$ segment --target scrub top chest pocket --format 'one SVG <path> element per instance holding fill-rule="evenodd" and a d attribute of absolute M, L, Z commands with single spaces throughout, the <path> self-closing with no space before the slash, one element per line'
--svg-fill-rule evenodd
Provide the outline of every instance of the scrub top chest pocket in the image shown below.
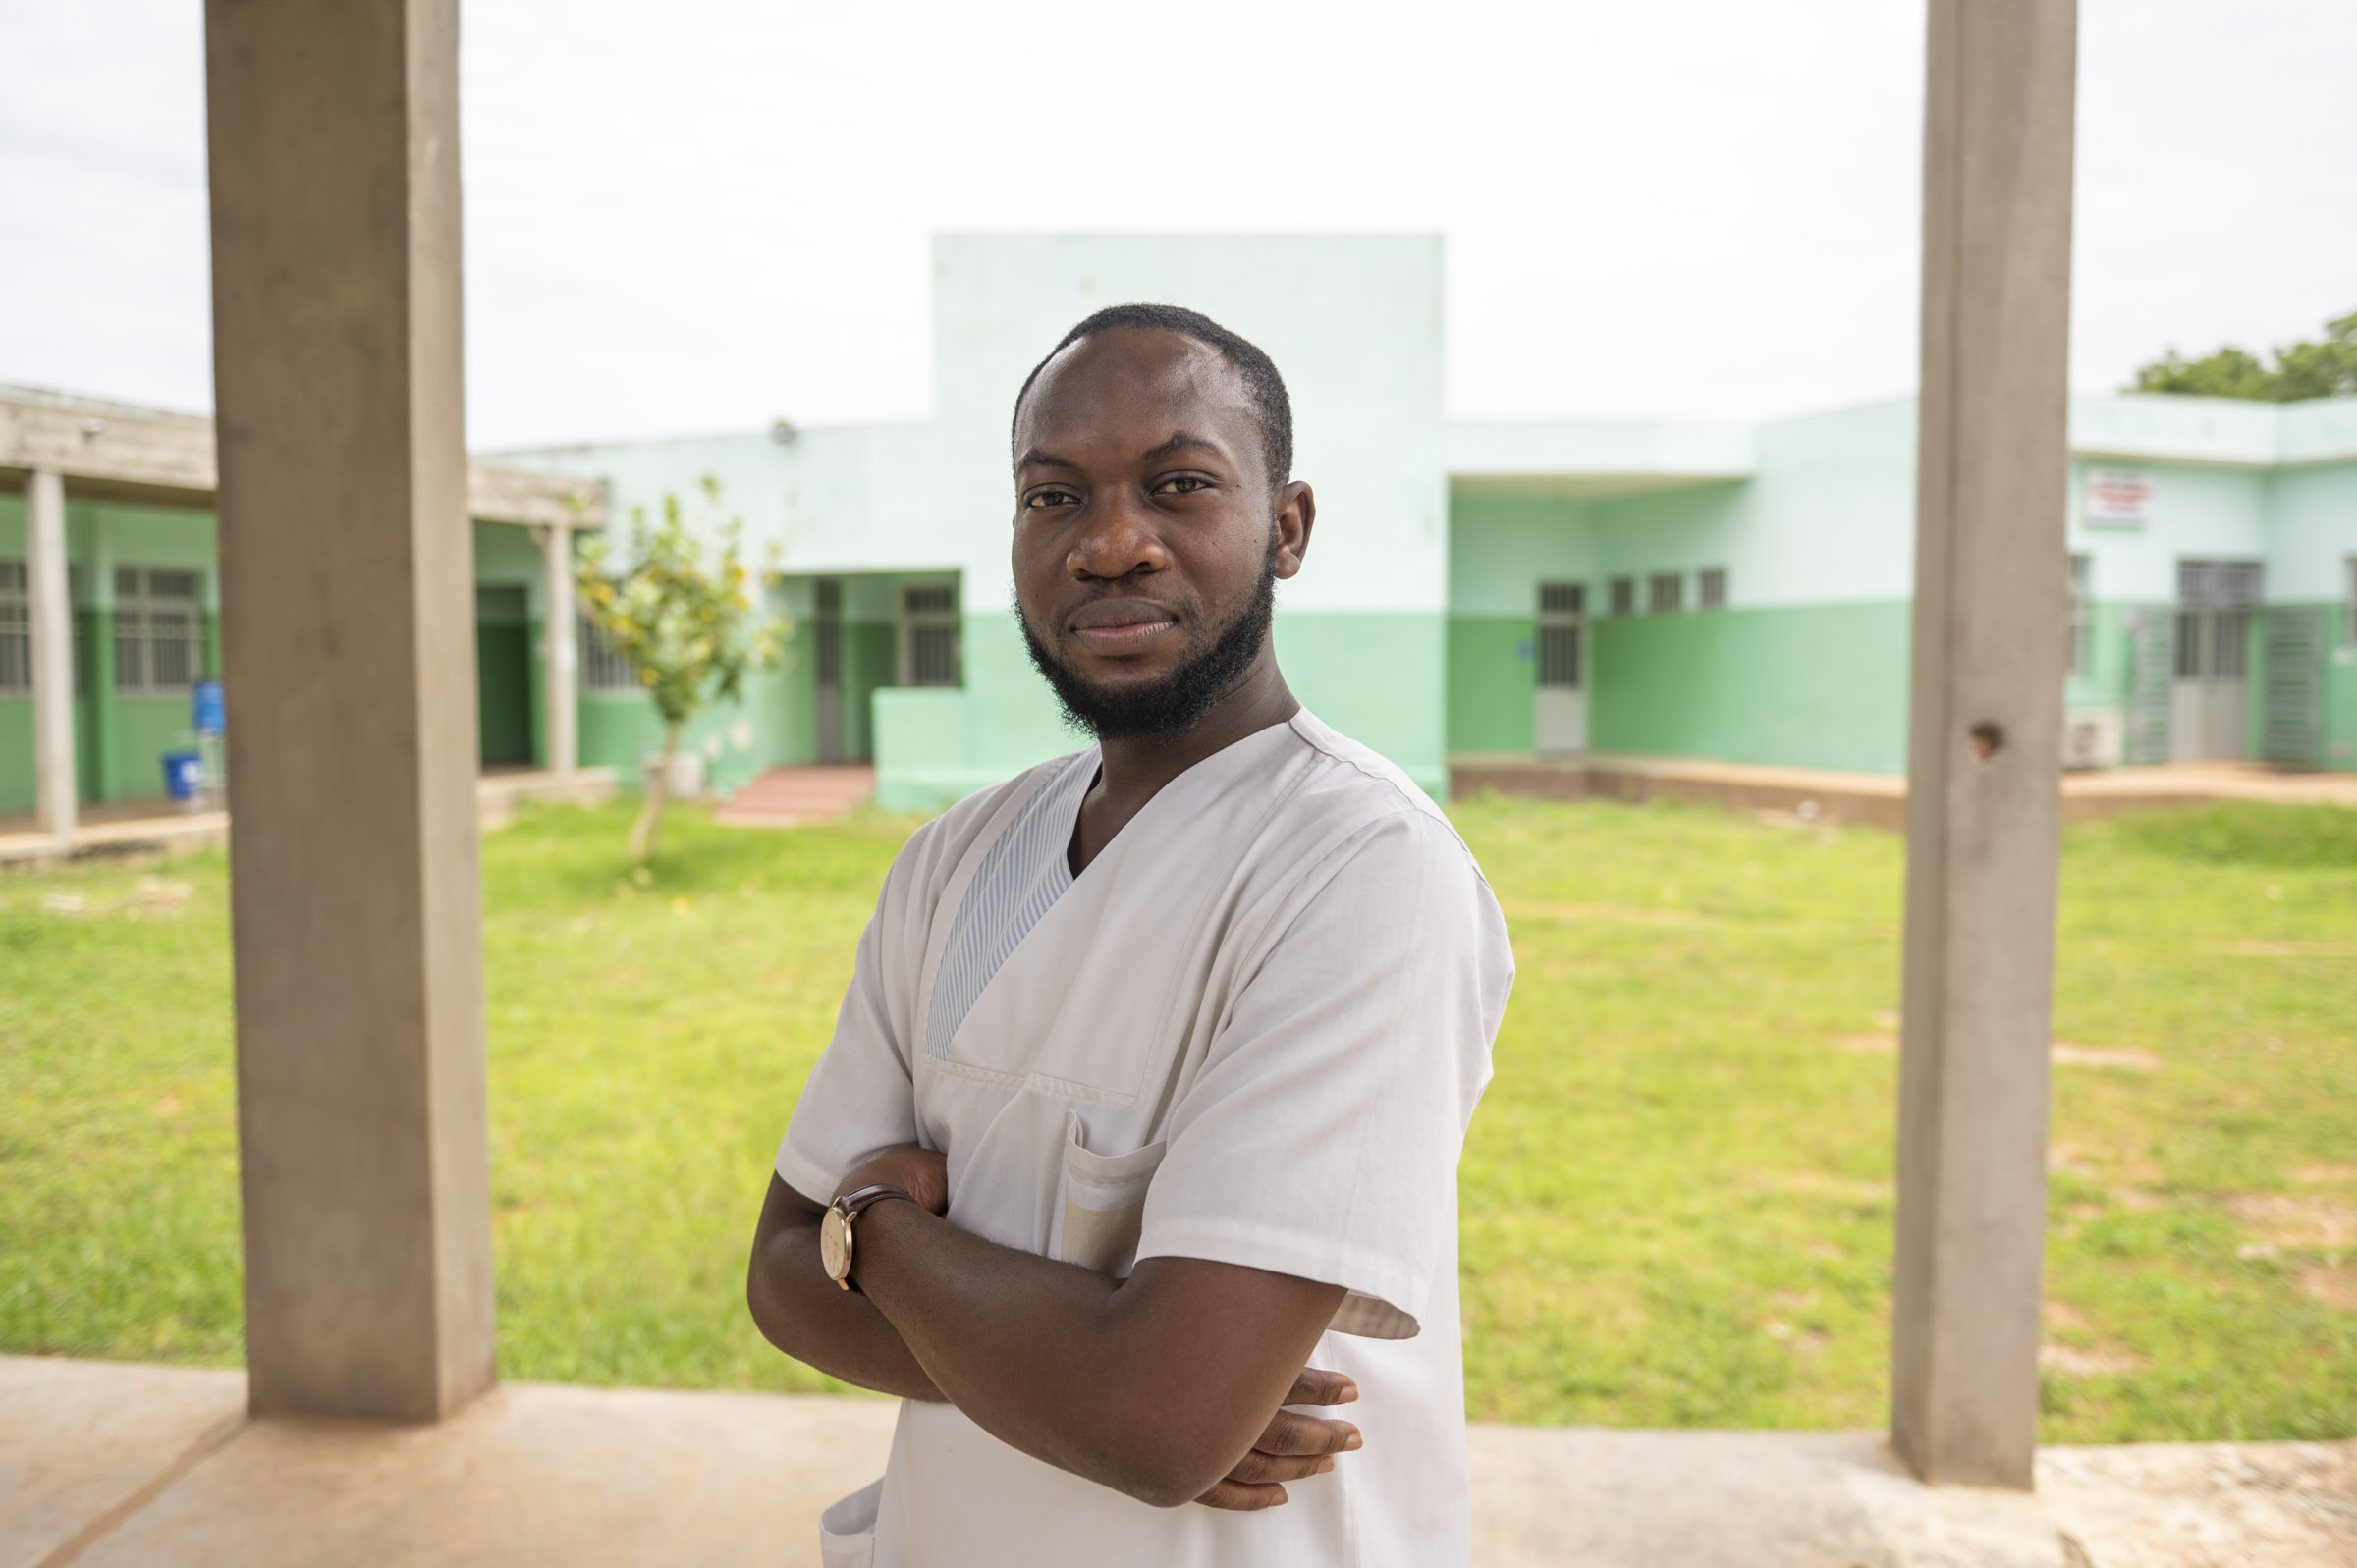
<path fill-rule="evenodd" d="M 1089 1151 L 1080 1115 L 1073 1111 L 1068 1118 L 1063 1162 L 1063 1201 L 1055 1221 L 1052 1256 L 1118 1278 L 1126 1277 L 1133 1270 L 1147 1192 L 1167 1151 L 1167 1143 L 1159 1141 L 1125 1154 L 1106 1155 Z"/>

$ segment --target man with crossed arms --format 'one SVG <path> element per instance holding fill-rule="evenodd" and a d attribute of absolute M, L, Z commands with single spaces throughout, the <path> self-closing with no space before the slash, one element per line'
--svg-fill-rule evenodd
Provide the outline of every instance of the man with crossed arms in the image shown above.
<path fill-rule="evenodd" d="M 1133 304 L 1099 312 L 1069 332 L 1017 394 L 1014 425 L 1013 576 L 1026 643 L 1069 715 L 1099 743 L 968 798 L 913 835 L 889 873 L 830 1046 L 804 1089 L 779 1152 L 752 1252 L 747 1300 L 770 1342 L 816 1369 L 904 1398 L 886 1475 L 821 1520 L 826 1562 L 891 1568 L 1464 1563 L 1470 1544 L 1456 1282 L 1456 1164 L 1512 978 L 1511 947 L 1490 888 L 1445 816 L 1398 768 L 1313 719 L 1288 692 L 1270 639 L 1274 584 L 1301 570 L 1317 514 L 1309 485 L 1291 478 L 1290 406 L 1277 368 L 1255 347 L 1190 310 Z M 1346 1405 L 1349 1422 L 1288 1408 Z"/>

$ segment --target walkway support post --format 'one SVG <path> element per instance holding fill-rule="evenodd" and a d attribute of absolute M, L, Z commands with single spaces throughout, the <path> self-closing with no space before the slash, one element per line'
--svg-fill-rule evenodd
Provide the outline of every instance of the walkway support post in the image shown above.
<path fill-rule="evenodd" d="M 206 34 L 224 655 L 237 802 L 232 888 L 250 1403 L 255 1411 L 433 1421 L 465 1405 L 494 1381 L 494 1347 L 475 808 L 477 754 L 472 576 L 463 412 L 456 0 L 207 0 Z"/>
<path fill-rule="evenodd" d="M 574 574 L 573 530 L 559 523 L 540 530 L 546 605 L 543 689 L 546 711 L 546 769 L 560 778 L 570 777 L 578 767 L 577 646 L 577 609 Z"/>
<path fill-rule="evenodd" d="M 62 475 L 53 470 L 33 469 L 27 476 L 27 565 L 37 826 L 61 854 L 71 851 L 78 824 L 78 787 L 74 705 L 74 648 Z"/>
<path fill-rule="evenodd" d="M 1930 0 L 1926 135 L 1922 372 L 1910 728 L 1892 1390 L 1892 1439 L 1924 1480 L 2029 1487 L 2036 1440 L 2052 981 L 2060 820 L 2059 772 L 2066 645 L 2067 339 L 2076 0 Z"/>

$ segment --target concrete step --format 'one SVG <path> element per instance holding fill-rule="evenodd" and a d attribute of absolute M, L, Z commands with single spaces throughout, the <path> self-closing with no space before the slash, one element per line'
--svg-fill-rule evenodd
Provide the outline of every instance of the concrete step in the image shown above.
<path fill-rule="evenodd" d="M 865 766 L 779 767 L 766 770 L 714 810 L 713 821 L 724 826 L 784 828 L 804 826 L 838 819 L 873 797 L 875 780 L 874 769 Z"/>

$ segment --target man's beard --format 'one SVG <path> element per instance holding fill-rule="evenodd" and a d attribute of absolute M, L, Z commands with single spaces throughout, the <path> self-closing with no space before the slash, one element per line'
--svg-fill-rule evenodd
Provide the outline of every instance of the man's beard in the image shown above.
<path fill-rule="evenodd" d="M 1277 544 L 1274 536 L 1256 590 L 1227 624 L 1188 652 L 1177 668 L 1153 682 L 1108 690 L 1088 682 L 1039 640 L 1017 603 L 1016 613 L 1031 659 L 1054 691 L 1069 722 L 1104 741 L 1171 735 L 1194 725 L 1240 678 L 1267 642 L 1273 620 Z"/>

